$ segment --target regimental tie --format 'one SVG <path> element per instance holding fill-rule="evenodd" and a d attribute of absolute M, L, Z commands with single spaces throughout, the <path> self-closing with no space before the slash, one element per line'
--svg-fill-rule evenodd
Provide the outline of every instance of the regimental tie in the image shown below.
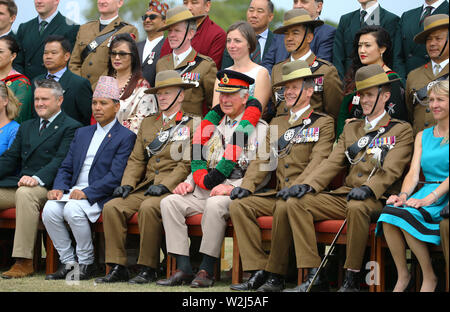
<path fill-rule="evenodd" d="M 434 75 L 437 76 L 441 71 L 441 66 L 438 64 L 437 63 L 434 67 Z"/>
<path fill-rule="evenodd" d="M 47 79 L 51 80 L 55 80 L 56 82 L 56 79 L 55 79 L 57 76 L 50 74 L 48 74 L 47 77 Z"/>
<path fill-rule="evenodd" d="M 425 19 L 426 18 L 431 15 L 433 8 L 433 6 L 427 6 L 424 11 L 419 24 L 422 25 L 423 25 L 423 23 Z"/>
<path fill-rule="evenodd" d="M 41 124 L 40 131 L 39 129 L 39 134 L 40 136 L 45 128 L 46 130 L 48 123 L 49 125 L 49 121 L 44 119 Z"/>
<path fill-rule="evenodd" d="M 48 22 L 44 20 L 40 22 L 39 27 L 39 31 L 41 37 L 45 29 L 48 24 Z"/>
<path fill-rule="evenodd" d="M 251 57 L 252 61 L 259 65 L 260 65 L 262 61 L 261 54 L 261 46 L 259 42 L 259 39 L 262 37 L 259 35 L 256 36 L 257 40 L 257 43 L 255 51 L 252 53 Z"/>
<path fill-rule="evenodd" d="M 362 28 L 365 24 L 365 18 L 368 13 L 366 12 L 368 11 L 362 10 L 360 13 L 360 25 Z"/>

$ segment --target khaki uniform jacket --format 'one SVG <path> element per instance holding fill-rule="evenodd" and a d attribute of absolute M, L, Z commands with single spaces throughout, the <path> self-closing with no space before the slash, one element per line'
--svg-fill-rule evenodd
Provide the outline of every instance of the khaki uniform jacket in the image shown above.
<path fill-rule="evenodd" d="M 177 123 L 175 119 L 179 120 L 179 118 L 173 118 L 167 125 L 163 126 L 162 114 L 146 117 L 143 121 L 138 132 L 136 142 L 125 169 L 121 185 L 129 185 L 133 187 L 135 192 L 151 184 L 156 185 L 162 184 L 171 191 L 175 189 L 179 183 L 183 182 L 189 174 L 190 170 L 190 147 L 192 143 L 193 118 L 185 125 L 179 128 L 168 142 L 168 144 L 157 154 L 148 159 L 148 154 L 146 148 L 158 135 L 161 131 L 165 131 L 172 127 Z M 191 116 L 182 112 L 183 116 Z M 185 137 L 189 134 L 189 137 Z"/>
<path fill-rule="evenodd" d="M 408 111 L 409 117 L 412 122 L 415 135 L 424 129 L 435 125 L 435 121 L 431 112 L 428 106 L 424 106 L 418 103 L 414 103 L 414 90 L 419 90 L 426 86 L 431 82 L 449 73 L 449 64 L 436 76 L 434 75 L 431 62 L 410 72 L 408 76 L 406 87 L 406 106 Z"/>
<path fill-rule="evenodd" d="M 85 24 L 80 27 L 72 53 L 71 59 L 69 64 L 69 68 L 72 72 L 89 80 L 94 90 L 99 77 L 107 71 L 109 58 L 109 44 L 112 37 L 106 40 L 92 52 L 91 52 L 83 62 L 81 55 L 85 48 L 96 38 L 113 30 L 122 23 L 126 24 L 126 26 L 122 27 L 115 35 L 123 33 L 132 33 L 138 37 L 138 32 L 135 27 L 124 22 L 118 17 L 100 32 L 100 24 L 99 20 L 90 22 Z"/>
<path fill-rule="evenodd" d="M 321 62 L 325 63 L 313 73 L 317 74 L 321 74 L 325 75 L 321 78 L 316 79 L 316 84 L 323 79 L 322 87 L 323 91 L 315 91 L 311 99 L 311 107 L 317 112 L 323 112 L 331 116 L 336 120 L 339 114 L 340 106 L 343 99 L 343 86 L 336 69 L 333 64 L 325 60 L 319 59 Z M 282 66 L 291 60 L 290 57 L 283 62 L 277 64 L 273 67 L 272 76 L 272 85 L 282 81 Z M 285 105 L 285 101 L 281 101 L 277 107 L 277 116 L 289 112 Z M 316 55 L 313 52 L 306 61 L 310 67 L 318 66 Z M 276 106 L 275 90 L 273 90 L 274 95 L 272 99 Z"/>
<path fill-rule="evenodd" d="M 217 69 L 215 62 L 209 57 L 198 54 L 193 48 L 191 52 L 175 69 L 173 58 L 173 53 L 162 57 L 158 62 L 156 66 L 156 72 L 168 70 L 174 70 L 181 71 L 181 69 L 187 66 L 189 62 L 193 62 L 197 56 L 202 59 L 201 63 L 194 68 L 194 70 L 187 70 L 183 75 L 183 79 L 197 84 L 197 87 L 191 89 L 185 90 L 185 96 L 183 104 L 183 111 L 199 116 L 203 116 L 203 105 L 205 102 L 208 110 L 212 107 L 212 101 L 214 92 L 214 88 L 216 79 Z"/>
<path fill-rule="evenodd" d="M 305 128 L 303 132 L 312 132 L 313 128 L 318 134 L 318 140 L 310 142 L 294 143 L 289 153 L 283 157 L 278 157 L 278 161 L 276 170 L 277 184 L 276 189 L 263 193 L 254 194 L 260 196 L 274 196 L 277 192 L 284 188 L 303 183 L 303 182 L 321 162 L 329 156 L 332 150 L 335 139 L 334 128 L 334 119 L 326 114 L 314 112 L 311 108 L 302 114 L 302 115 L 292 126 L 288 122 L 290 115 L 284 115 L 274 118 L 270 124 L 272 132 L 276 127 L 278 130 L 277 140 L 286 133 L 288 129 L 297 127 L 302 125 L 303 120 L 310 118 L 312 114 L 321 115 L 316 121 Z"/>
<path fill-rule="evenodd" d="M 249 138 L 247 148 L 244 148 L 239 160 L 248 159 L 248 167 L 243 178 L 239 179 L 234 179 L 230 178 L 221 184 L 245 188 L 253 193 L 259 189 L 263 188 L 270 180 L 270 172 L 269 167 L 266 162 L 269 157 L 267 152 L 268 148 L 265 143 L 269 127 L 265 121 L 260 120 Z M 222 143 L 222 137 L 226 143 L 231 140 L 234 131 L 242 117 L 242 113 L 236 120 L 238 121 L 233 129 L 226 125 L 226 116 L 220 123 L 206 146 L 208 151 L 208 168 L 215 168 L 224 155 L 224 147 Z M 193 178 L 193 174 L 190 174 L 186 180 L 190 185 L 195 185 L 194 196 L 200 199 L 205 199 L 209 197 L 210 191 L 203 189 L 196 185 Z"/>
<path fill-rule="evenodd" d="M 364 125 L 366 120 L 358 120 L 351 122 L 345 126 L 342 134 L 338 142 L 330 156 L 320 164 L 320 166 L 309 175 L 302 183 L 312 186 L 317 193 L 323 191 L 337 174 L 348 166 L 348 172 L 343 186 L 332 192 L 333 194 L 340 195 L 348 194 L 351 189 L 365 185 L 369 187 L 373 192 L 376 199 L 380 199 L 385 193 L 393 194 L 393 190 L 389 190 L 402 176 L 405 168 L 411 159 L 414 139 L 411 127 L 409 123 L 403 121 L 392 119 L 387 112 L 375 128 L 369 131 L 377 131 L 380 127 L 387 126 L 391 121 L 399 122 L 379 137 L 384 138 L 395 137 L 395 145 L 387 154 L 384 160 L 383 170 L 378 169 L 368 181 L 368 179 L 374 167 L 371 161 L 372 155 L 366 154 L 360 162 L 354 165 L 349 165 L 345 152 L 348 148 L 365 135 Z M 366 150 L 364 149 L 356 155 L 355 160 L 360 159 Z"/>

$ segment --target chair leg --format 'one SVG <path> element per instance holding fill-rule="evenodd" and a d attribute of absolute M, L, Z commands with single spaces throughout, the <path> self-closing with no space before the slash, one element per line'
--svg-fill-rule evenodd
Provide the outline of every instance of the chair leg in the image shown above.
<path fill-rule="evenodd" d="M 378 263 L 379 267 L 379 274 L 380 278 L 379 283 L 376 288 L 376 292 L 384 292 L 385 290 L 385 250 L 383 250 L 382 245 L 382 238 L 378 236 L 376 246 L 375 245 L 376 250 L 376 256 L 375 254 L 376 260 L 374 260 Z"/>
<path fill-rule="evenodd" d="M 57 257 L 57 253 L 51 240 L 50 236 L 46 232 L 46 274 L 52 274 L 57 271 L 58 261 L 56 257 Z"/>
<path fill-rule="evenodd" d="M 39 271 L 40 264 L 42 256 L 42 231 L 39 230 L 37 234 L 34 250 L 33 261 L 33 268 L 35 272 Z"/>
<path fill-rule="evenodd" d="M 233 231 L 233 253 L 232 274 L 232 284 L 238 284 L 242 282 L 242 277 L 243 273 L 242 268 L 242 262 L 240 257 L 239 248 L 235 231 Z"/>
<path fill-rule="evenodd" d="M 166 277 L 169 278 L 170 278 L 171 275 L 175 273 L 176 269 L 176 258 L 172 256 L 169 254 L 167 254 L 167 266 Z"/>

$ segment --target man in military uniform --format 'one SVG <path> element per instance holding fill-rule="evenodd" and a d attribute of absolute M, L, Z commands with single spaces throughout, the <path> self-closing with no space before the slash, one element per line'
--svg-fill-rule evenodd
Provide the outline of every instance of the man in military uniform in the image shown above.
<path fill-rule="evenodd" d="M 269 168 L 261 159 L 265 157 L 269 158 L 265 143 L 268 126 L 264 121 L 260 121 L 262 106 L 255 98 L 249 100 L 248 87 L 254 83 L 253 79 L 241 73 L 226 70 L 218 73 L 217 77 L 220 82 L 217 90 L 220 94 L 220 103 L 210 111 L 195 132 L 193 143 L 193 159 L 191 164 L 192 174 L 169 196 L 161 201 L 161 212 L 166 236 L 167 252 L 173 254 L 176 258 L 178 270 L 169 279 L 157 281 L 157 284 L 163 286 L 174 286 L 189 282 L 193 288 L 213 286 L 214 282 L 213 274 L 214 266 L 219 257 L 229 216 L 230 193 L 236 187 L 241 186 L 252 193 L 267 184 L 270 177 Z M 202 240 L 199 251 L 204 255 L 197 274 L 194 280 L 189 254 L 189 240 L 184 218 L 202 213 Z"/>
<path fill-rule="evenodd" d="M 445 14 L 437 14 L 426 18 L 424 22 L 424 31 L 418 34 L 413 40 L 418 44 L 425 44 L 427 52 L 431 59 L 429 63 L 412 71 L 408 76 L 406 87 L 406 103 L 410 119 L 412 122 L 415 135 L 416 134 L 428 127 L 434 126 L 435 122 L 427 101 L 427 91 L 431 82 L 443 80 L 448 80 L 449 74 L 449 49 L 448 36 L 449 16 Z"/>
<path fill-rule="evenodd" d="M 128 282 L 136 284 L 148 283 L 156 280 L 156 271 L 159 267 L 160 246 L 163 234 L 160 211 L 160 201 L 174 190 L 176 186 L 188 176 L 190 168 L 189 147 L 193 124 L 192 117 L 184 112 L 182 105 L 184 98 L 185 90 L 195 86 L 183 82 L 179 74 L 174 71 L 164 71 L 157 74 L 155 88 L 146 91 L 157 96 L 160 114 L 145 118 L 139 130 L 135 145 L 122 178 L 121 186 L 115 189 L 113 196 L 118 197 L 105 204 L 103 211 L 103 215 L 106 249 L 106 261 L 112 268 L 106 276 L 96 280 L 97 283 L 111 283 L 130 280 L 127 268 L 127 257 L 125 245 L 126 241 L 127 222 L 137 211 L 140 233 L 140 252 L 138 263 L 141 267 L 140 273 Z"/>
<path fill-rule="evenodd" d="M 382 198 L 387 194 L 397 193 L 392 186 L 401 178 L 406 165 L 410 162 L 413 145 L 413 138 L 411 126 L 405 122 L 391 118 L 384 108 L 390 96 L 390 80 L 381 66 L 375 64 L 363 67 L 357 71 L 355 79 L 357 92 L 361 93 L 361 104 L 366 118 L 352 121 L 346 125 L 336 147 L 329 156 L 298 185 L 292 186 L 289 190 L 289 198 L 284 206 L 287 210 L 288 221 L 293 235 L 298 268 L 309 268 L 307 281 L 292 290 L 302 292 L 306 291 L 318 269 L 321 260 L 318 254 L 314 222 L 331 219 L 347 219 L 347 256 L 344 266 L 347 270 L 340 292 L 359 291 L 359 271 L 361 267 L 368 239 L 370 223 L 376 220 L 383 207 Z M 274 278 L 261 287 L 264 291 L 280 290 L 282 278 L 276 274 L 282 274 L 280 263 L 285 262 L 279 255 L 279 245 L 275 242 L 272 247 L 266 270 L 275 274 Z M 343 186 L 331 192 L 324 191 L 335 176 L 345 168 L 348 172 Z M 323 276 L 319 276 L 312 286 L 312 290 L 322 290 L 327 286 Z"/>
<path fill-rule="evenodd" d="M 276 171 L 277 181 L 276 189 L 246 197 L 250 193 L 242 187 L 236 188 L 232 191 L 231 198 L 234 199 L 230 206 L 230 213 L 237 238 L 244 271 L 253 273 L 247 282 L 230 287 L 234 290 L 256 290 L 266 281 L 267 275 L 264 270 L 267 264 L 268 256 L 263 248 L 257 217 L 274 215 L 273 237 L 277 240 L 272 239 L 272 244 L 283 244 L 283 252 L 277 255 L 282 259 L 286 261 L 281 268 L 286 274 L 289 248 L 292 242 L 292 232 L 287 221 L 286 209 L 279 208 L 280 205 L 286 205 L 285 201 L 279 198 L 284 196 L 291 186 L 299 184 L 331 153 L 334 140 L 334 119 L 322 113 L 315 112 L 310 104 L 311 97 L 314 92 L 314 79 L 322 76 L 318 74 L 312 74 L 308 64 L 304 61 L 287 62 L 283 67 L 283 79 L 277 86 L 285 86 L 284 93 L 290 113 L 279 116 L 272 120 L 270 127 L 278 132 L 277 153 L 278 162 Z"/>
<path fill-rule="evenodd" d="M 119 16 L 119 10 L 125 0 L 98 0 L 98 8 L 100 15 L 99 20 L 86 23 L 80 27 L 72 53 L 71 59 L 69 64 L 69 68 L 72 72 L 89 80 L 94 89 L 100 76 L 107 71 L 109 56 L 109 44 L 113 36 L 120 33 L 131 33 L 137 36 L 138 32 L 135 27 L 123 21 Z"/>
<path fill-rule="evenodd" d="M 312 20 L 308 12 L 303 9 L 293 9 L 285 13 L 283 26 L 274 31 L 275 34 L 284 34 L 286 49 L 292 55 L 283 62 L 279 63 L 273 67 L 272 76 L 272 84 L 277 85 L 282 79 L 282 68 L 284 64 L 300 59 L 307 62 L 314 74 L 320 74 L 324 76 L 315 79 L 314 93 L 311 99 L 311 106 L 317 112 L 324 112 L 336 119 L 338 115 L 341 103 L 343 98 L 342 83 L 339 78 L 337 70 L 330 62 L 317 58 L 310 48 L 310 44 L 314 38 L 314 28 L 323 24 L 322 20 Z M 274 91 L 273 103 L 277 106 L 277 116 L 288 112 L 288 108 L 286 108 L 282 89 L 277 87 Z"/>
<path fill-rule="evenodd" d="M 196 21 L 204 16 L 193 16 L 191 12 L 184 6 L 179 6 L 167 11 L 166 25 L 158 31 L 168 30 L 168 40 L 173 52 L 161 58 L 158 62 L 156 68 L 157 72 L 165 70 L 176 70 L 181 74 L 184 81 L 194 83 L 196 87 L 186 91 L 185 96 L 185 100 L 183 104 L 183 108 L 186 112 L 194 114 L 198 116 L 203 116 L 203 113 L 211 108 L 217 70 L 216 65 L 212 59 L 206 56 L 200 54 L 192 48 L 191 41 L 195 34 L 197 26 Z"/>
<path fill-rule="evenodd" d="M 419 33 L 424 30 L 424 19 L 430 15 L 441 14 L 448 14 L 449 10 L 449 2 L 446 0 L 425 0 L 423 5 L 405 12 L 401 16 L 395 38 L 391 38 L 394 44 L 394 60 L 393 69 L 403 78 L 407 78 L 411 71 L 429 62 L 429 57 L 424 45 L 415 43 L 413 39 Z"/>

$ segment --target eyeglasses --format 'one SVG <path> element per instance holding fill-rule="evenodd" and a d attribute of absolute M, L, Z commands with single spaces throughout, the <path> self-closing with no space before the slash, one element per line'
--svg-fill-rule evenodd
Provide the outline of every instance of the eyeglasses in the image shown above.
<path fill-rule="evenodd" d="M 160 16 L 156 14 L 154 14 L 146 15 L 148 14 L 144 15 L 140 18 L 142 18 L 142 21 L 144 21 L 148 18 L 152 21 L 159 17 L 160 17 Z"/>
<path fill-rule="evenodd" d="M 129 55 L 133 55 L 132 54 L 131 52 L 117 52 L 111 51 L 109 54 L 111 58 L 115 58 L 117 56 L 122 59 L 123 58 L 124 58 Z"/>

